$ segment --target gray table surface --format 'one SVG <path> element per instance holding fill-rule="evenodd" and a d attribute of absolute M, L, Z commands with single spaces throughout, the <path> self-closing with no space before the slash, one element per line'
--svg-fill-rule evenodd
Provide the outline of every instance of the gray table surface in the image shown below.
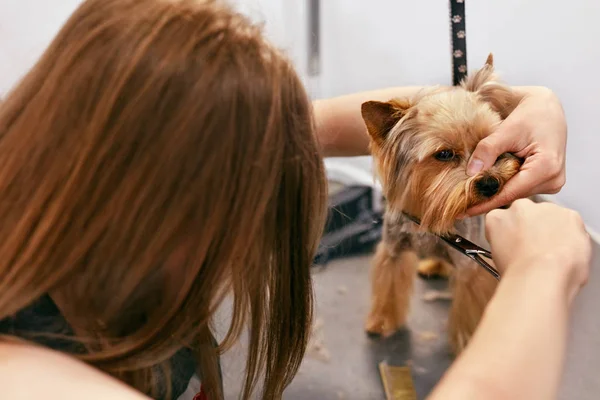
<path fill-rule="evenodd" d="M 306 399 L 332 400 L 337 399 L 383 399 L 384 395 L 377 367 L 377 363 L 384 360 L 396 365 L 410 365 L 418 398 L 424 399 L 452 361 L 446 342 L 447 301 L 427 302 L 422 297 L 430 289 L 444 289 L 445 282 L 428 282 L 417 278 L 408 328 L 387 339 L 371 339 L 363 332 L 363 322 L 369 306 L 369 283 L 368 276 L 370 255 L 334 261 L 324 271 L 314 274 L 317 305 L 316 315 L 320 325 L 318 335 L 324 350 L 320 353 L 309 351 L 297 376 L 284 395 L 285 400 Z M 564 400 L 600 400 L 600 279 L 600 247 L 596 245 L 592 273 L 588 284 L 576 301 L 573 312 L 567 359 L 559 399 Z M 236 399 L 239 392 L 244 364 L 245 351 L 243 342 L 223 357 L 224 376 L 227 399 Z"/>

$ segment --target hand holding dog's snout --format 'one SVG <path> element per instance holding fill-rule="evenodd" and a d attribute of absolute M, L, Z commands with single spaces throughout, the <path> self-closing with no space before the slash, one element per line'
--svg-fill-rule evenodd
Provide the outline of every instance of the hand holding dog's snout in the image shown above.
<path fill-rule="evenodd" d="M 548 276 L 558 276 L 565 285 L 566 293 L 570 301 L 588 280 L 591 256 L 591 242 L 580 215 L 574 211 L 549 203 L 534 203 L 528 199 L 516 200 L 508 210 L 494 210 L 486 216 L 486 235 L 491 246 L 494 261 L 498 267 L 506 272 L 511 269 L 543 268 L 547 269 Z"/>
<path fill-rule="evenodd" d="M 499 156 L 504 153 L 511 153 L 525 160 L 519 172 L 507 182 L 499 193 L 491 199 L 467 210 L 467 215 L 478 215 L 508 204 L 518 199 L 538 194 L 550 194 L 557 193 L 565 183 L 565 157 L 567 130 L 565 116 L 560 102 L 554 93 L 547 88 L 535 87 L 520 89 L 524 97 L 520 103 L 495 132 L 479 142 L 470 159 L 467 169 L 467 175 L 474 176 L 492 167 Z"/>

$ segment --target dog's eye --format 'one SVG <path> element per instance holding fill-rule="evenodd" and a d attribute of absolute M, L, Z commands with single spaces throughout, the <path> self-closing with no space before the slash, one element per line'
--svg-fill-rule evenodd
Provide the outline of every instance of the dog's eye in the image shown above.
<path fill-rule="evenodd" d="M 442 150 L 437 153 L 434 156 L 437 160 L 442 161 L 450 161 L 454 159 L 456 155 L 455 155 L 454 151 L 450 150 Z"/>

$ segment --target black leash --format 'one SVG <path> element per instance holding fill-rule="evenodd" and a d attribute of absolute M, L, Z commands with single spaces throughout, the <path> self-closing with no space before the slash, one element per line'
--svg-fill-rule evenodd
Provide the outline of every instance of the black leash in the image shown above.
<path fill-rule="evenodd" d="M 466 35 L 465 10 L 465 0 L 450 0 L 450 23 L 451 45 L 452 76 L 453 84 L 454 86 L 459 85 L 462 80 L 467 76 L 467 58 Z"/>

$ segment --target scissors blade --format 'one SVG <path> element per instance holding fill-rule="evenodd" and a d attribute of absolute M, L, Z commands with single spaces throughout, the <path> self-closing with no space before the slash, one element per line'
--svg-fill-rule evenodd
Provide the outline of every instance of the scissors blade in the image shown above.
<path fill-rule="evenodd" d="M 484 260 L 483 260 L 479 254 L 474 254 L 474 256 L 471 252 L 470 254 L 465 254 L 469 257 L 491 274 L 496 280 L 500 280 L 500 274 L 497 270 Z"/>
<path fill-rule="evenodd" d="M 500 276 L 499 272 L 481 257 L 485 257 L 491 260 L 492 256 L 491 252 L 479 246 L 459 235 L 455 234 L 451 234 L 447 235 L 435 235 L 444 241 L 451 247 L 473 260 L 487 271 L 499 281 Z M 420 226 L 420 220 L 414 216 L 404 213 L 407 218 L 416 224 Z"/>

